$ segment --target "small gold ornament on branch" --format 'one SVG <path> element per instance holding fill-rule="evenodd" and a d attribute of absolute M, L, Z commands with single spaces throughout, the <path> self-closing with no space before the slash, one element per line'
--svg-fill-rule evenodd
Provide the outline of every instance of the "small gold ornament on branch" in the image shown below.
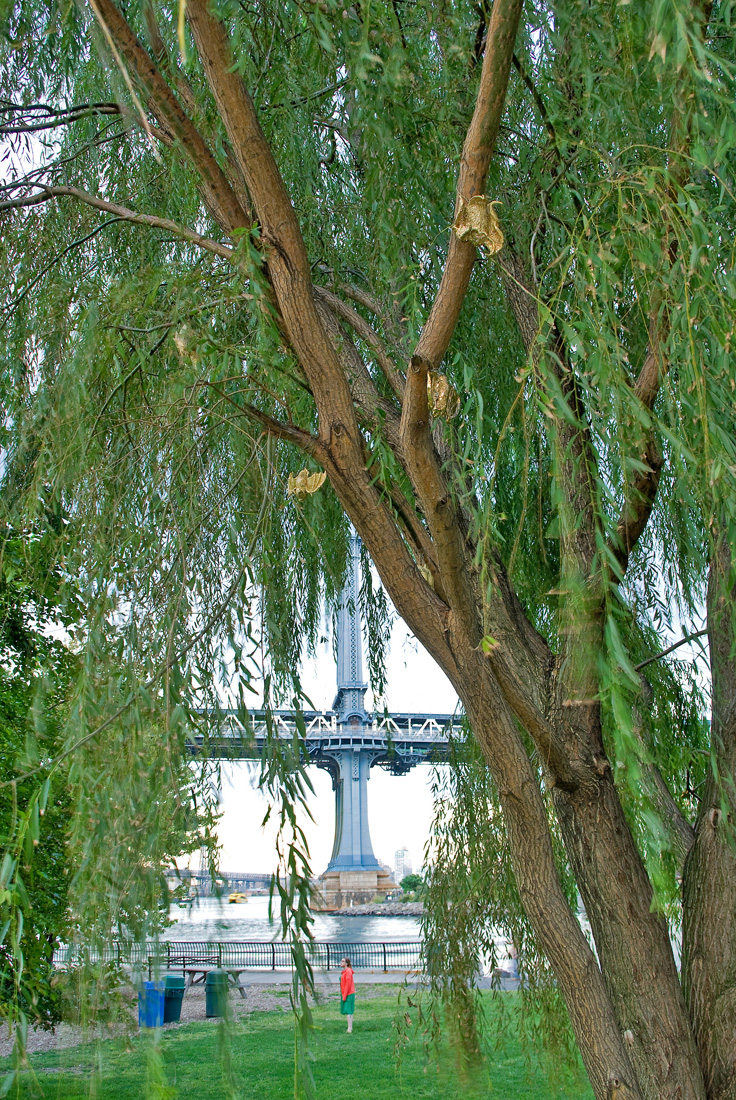
<path fill-rule="evenodd" d="M 452 228 L 460 240 L 486 249 L 488 255 L 493 255 L 503 247 L 504 239 L 499 221 L 493 207 L 500 204 L 500 200 L 491 201 L 482 195 L 472 196 L 467 202 L 462 201 Z"/>
<path fill-rule="evenodd" d="M 323 471 L 310 474 L 306 468 L 303 468 L 297 475 L 289 474 L 287 486 L 287 496 L 302 500 L 307 496 L 316 493 L 324 482 L 327 474 Z"/>
<path fill-rule="evenodd" d="M 448 420 L 453 419 L 460 412 L 460 399 L 456 390 L 444 375 L 434 371 L 429 371 L 427 377 L 428 401 L 430 412 L 434 417 L 443 417 Z"/>

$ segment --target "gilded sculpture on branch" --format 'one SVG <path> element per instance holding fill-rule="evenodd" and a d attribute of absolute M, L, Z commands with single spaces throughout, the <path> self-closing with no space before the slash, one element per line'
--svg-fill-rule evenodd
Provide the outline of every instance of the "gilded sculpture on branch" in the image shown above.
<path fill-rule="evenodd" d="M 302 500 L 308 495 L 314 494 L 322 485 L 327 477 L 325 471 L 319 471 L 311 474 L 305 467 L 295 475 L 290 473 L 288 477 L 287 488 L 287 496 Z"/>
<path fill-rule="evenodd" d="M 487 255 L 493 255 L 503 247 L 504 239 L 498 218 L 493 207 L 500 204 L 500 200 L 489 200 L 484 194 L 471 197 L 467 202 L 462 201 L 452 227 L 458 239 L 486 249 Z"/>

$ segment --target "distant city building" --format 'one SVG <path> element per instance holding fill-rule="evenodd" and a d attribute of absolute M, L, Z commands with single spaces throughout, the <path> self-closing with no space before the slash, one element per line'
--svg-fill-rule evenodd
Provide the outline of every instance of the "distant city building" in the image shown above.
<path fill-rule="evenodd" d="M 395 852 L 395 874 L 396 882 L 399 884 L 404 877 L 412 873 L 412 861 L 409 851 L 405 846 Z"/>

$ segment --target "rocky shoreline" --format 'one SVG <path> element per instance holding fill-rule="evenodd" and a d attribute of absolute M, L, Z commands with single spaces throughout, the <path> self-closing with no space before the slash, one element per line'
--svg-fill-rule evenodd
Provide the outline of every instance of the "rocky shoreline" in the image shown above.
<path fill-rule="evenodd" d="M 321 910 L 321 912 L 327 913 L 331 916 L 422 916 L 424 911 L 423 902 L 358 904 L 351 907 L 332 910 Z"/>

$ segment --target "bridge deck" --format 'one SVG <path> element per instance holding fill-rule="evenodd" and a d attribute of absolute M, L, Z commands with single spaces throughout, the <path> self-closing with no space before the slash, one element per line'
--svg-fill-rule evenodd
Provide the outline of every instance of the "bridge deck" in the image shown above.
<path fill-rule="evenodd" d="M 408 763 L 413 759 L 416 763 L 447 758 L 452 728 L 459 725 L 458 715 L 415 713 L 381 715 L 367 721 L 350 723 L 338 723 L 338 713 L 331 711 L 304 711 L 303 716 L 306 747 L 310 759 L 315 760 L 328 753 L 350 749 L 354 751 L 367 750 L 380 754 L 375 761 L 380 767 L 389 765 L 392 758 Z M 245 726 L 233 712 L 228 712 L 220 729 L 215 735 L 193 737 L 194 745 L 211 755 L 222 755 L 230 759 L 255 759 L 259 757 L 271 731 L 281 738 L 292 740 L 298 724 L 293 711 L 277 710 L 268 715 L 262 711 L 252 711 Z"/>

